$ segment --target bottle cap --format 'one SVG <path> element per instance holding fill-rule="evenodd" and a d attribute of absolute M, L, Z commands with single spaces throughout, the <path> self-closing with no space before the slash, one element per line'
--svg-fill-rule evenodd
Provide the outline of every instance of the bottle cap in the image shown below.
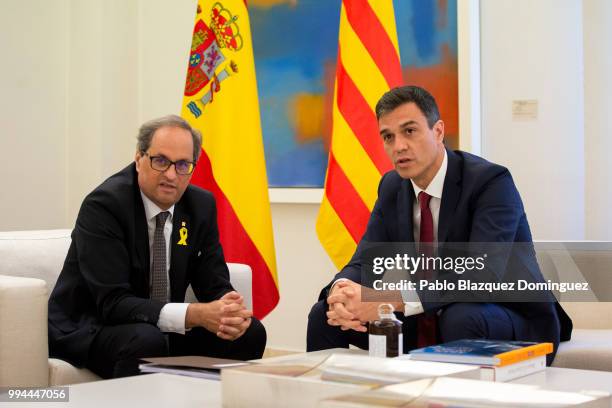
<path fill-rule="evenodd" d="M 385 303 L 383 303 L 378 306 L 378 314 L 381 319 L 385 318 L 388 319 L 395 319 L 395 317 L 393 313 L 394 312 L 394 308 L 391 304 Z"/>

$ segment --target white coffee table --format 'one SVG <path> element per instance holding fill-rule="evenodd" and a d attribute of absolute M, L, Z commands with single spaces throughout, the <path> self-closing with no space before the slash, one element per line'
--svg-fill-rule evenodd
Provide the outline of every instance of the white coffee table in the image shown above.
<path fill-rule="evenodd" d="M 208 407 L 213 408 L 222 407 L 221 394 L 221 383 L 217 381 L 165 374 L 154 374 L 73 385 L 69 387 L 70 397 L 69 403 L 19 403 L 19 407 L 30 406 L 36 408 L 49 407 L 68 408 L 66 407 L 118 408 L 127 407 L 131 408 L 143 406 L 148 407 Z M 535 385 L 549 389 L 571 391 L 594 390 L 606 391 L 612 393 L 612 372 L 583 370 L 549 367 L 544 371 L 511 381 L 511 383 Z M 308 353 L 308 357 L 318 360 L 326 354 L 341 350 L 330 350 L 323 352 Z M 265 360 L 278 362 L 293 356 L 284 356 Z M 342 349 L 341 352 L 352 353 L 353 351 Z"/>
<path fill-rule="evenodd" d="M 546 370 L 510 381 L 510 383 L 536 385 L 553 390 L 577 392 L 577 391 L 592 390 L 606 391 L 612 394 L 612 372 L 574 369 L 554 367 L 547 367 Z"/>
<path fill-rule="evenodd" d="M 69 386 L 69 402 L 59 402 L 55 403 L 39 402 L 12 404 L 6 406 L 41 408 L 45 407 L 62 408 L 76 407 L 91 408 L 126 408 L 145 407 L 149 408 L 160 407 L 207 407 L 216 408 L 222 406 L 221 399 L 221 387 L 218 381 L 166 374 L 151 374 L 117 379 L 98 381 L 73 385 Z"/>

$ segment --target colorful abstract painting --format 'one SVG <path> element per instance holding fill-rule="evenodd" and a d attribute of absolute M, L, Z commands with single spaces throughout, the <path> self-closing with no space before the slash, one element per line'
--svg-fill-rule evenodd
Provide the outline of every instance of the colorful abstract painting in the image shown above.
<path fill-rule="evenodd" d="M 248 0 L 253 41 L 269 187 L 322 187 L 324 182 L 331 126 L 331 108 L 337 50 L 338 26 L 341 0 Z M 446 144 L 451 148 L 458 147 L 458 83 L 457 60 L 457 0 L 394 0 L 397 27 L 404 83 L 422 86 L 430 91 L 436 99 L 446 126 Z"/>

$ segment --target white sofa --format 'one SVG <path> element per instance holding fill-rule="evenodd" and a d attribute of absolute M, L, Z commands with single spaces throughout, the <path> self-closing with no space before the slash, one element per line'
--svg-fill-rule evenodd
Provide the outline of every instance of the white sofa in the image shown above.
<path fill-rule="evenodd" d="M 34 231 L 0 232 L 0 386 L 43 386 L 72 384 L 96 380 L 100 378 L 87 369 L 79 369 L 64 361 L 50 358 L 48 353 L 47 310 L 47 300 L 61 269 L 70 244 L 70 230 L 41 230 Z M 252 308 L 251 267 L 241 264 L 229 264 L 231 284 L 244 296 L 247 307 Z M 195 297 L 189 287 L 186 301 L 195 301 Z"/>

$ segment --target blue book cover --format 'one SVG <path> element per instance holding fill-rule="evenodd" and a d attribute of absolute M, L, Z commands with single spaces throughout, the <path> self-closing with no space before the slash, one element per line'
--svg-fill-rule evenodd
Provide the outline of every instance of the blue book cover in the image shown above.
<path fill-rule="evenodd" d="M 507 341 L 476 339 L 465 339 L 422 348 L 410 351 L 411 358 L 415 360 L 437 361 L 442 362 L 485 365 L 500 366 L 514 363 L 539 356 L 549 354 L 552 350 L 552 343 L 540 343 L 520 341 Z"/>

